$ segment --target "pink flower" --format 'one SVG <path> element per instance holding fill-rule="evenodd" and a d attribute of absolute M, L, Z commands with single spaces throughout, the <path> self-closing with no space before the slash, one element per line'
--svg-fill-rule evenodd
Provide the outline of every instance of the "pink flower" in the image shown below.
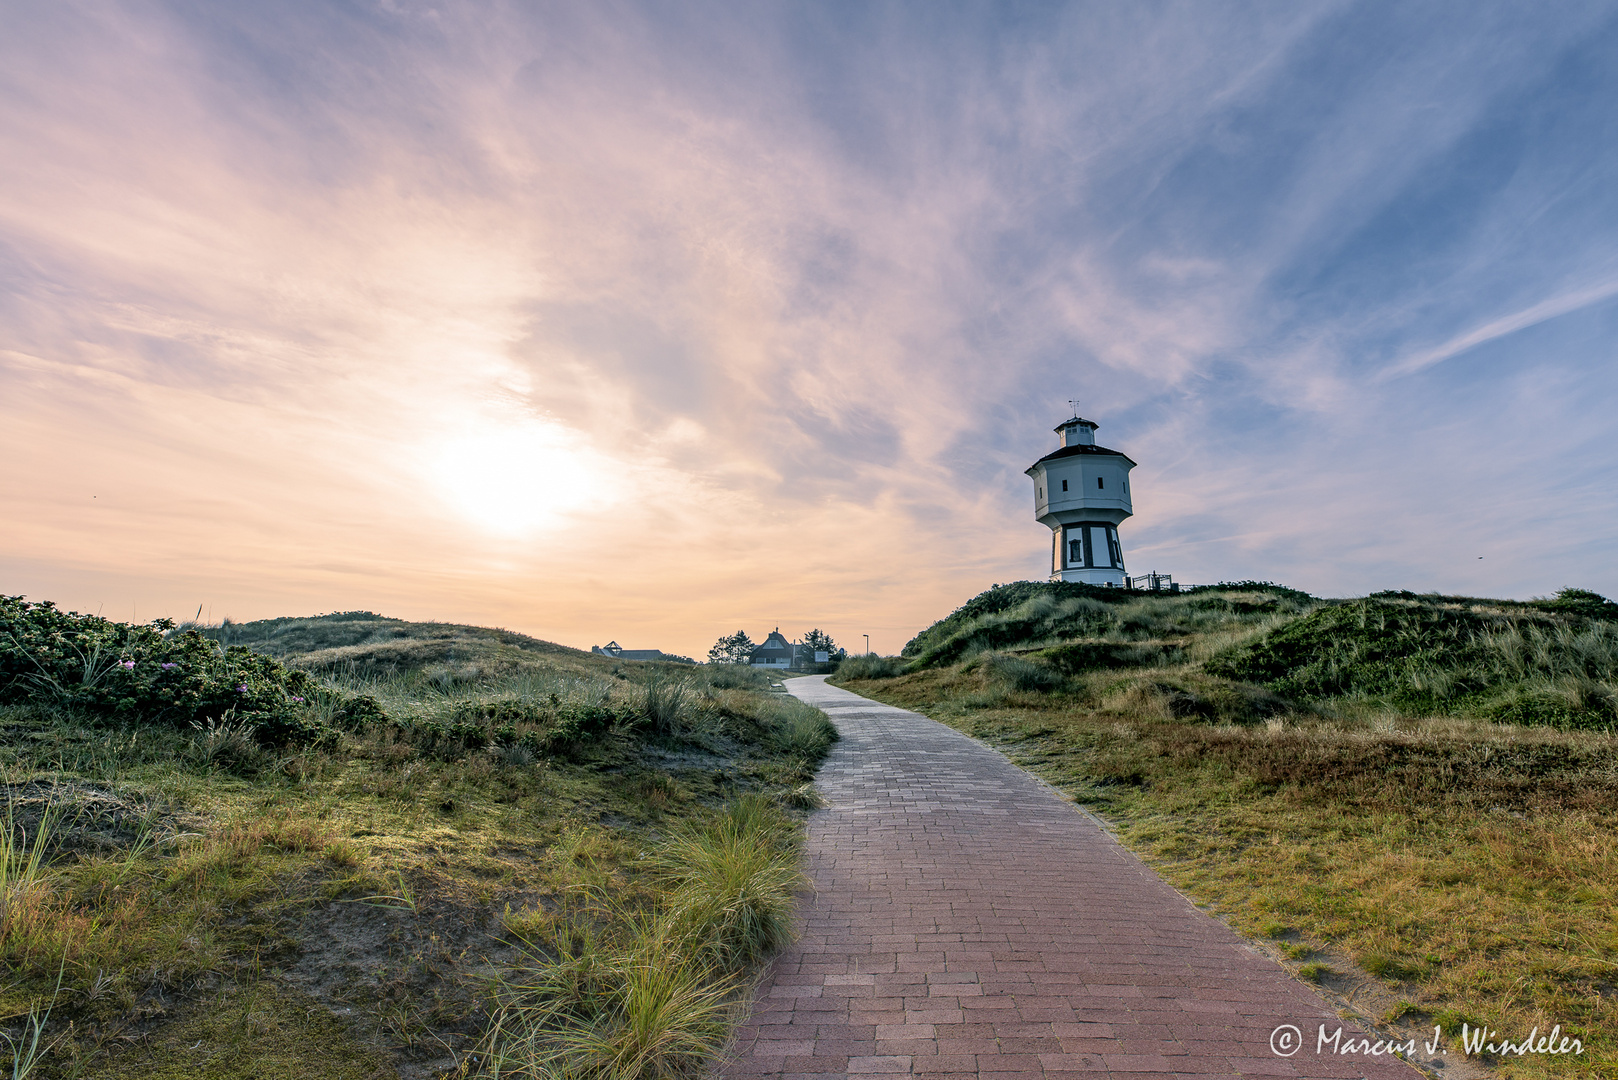
<path fill-rule="evenodd" d="M 295 696 L 291 700 L 295 702 L 303 703 L 305 699 L 303 697 Z"/>
<path fill-rule="evenodd" d="M 160 665 L 162 670 L 170 670 L 178 666 L 177 663 L 170 662 L 168 663 L 164 663 Z"/>
<path fill-rule="evenodd" d="M 122 661 L 121 666 L 127 669 L 132 669 L 136 666 L 134 660 Z"/>
<path fill-rule="evenodd" d="M 239 692 L 244 694 L 248 692 L 248 687 L 246 684 L 242 684 L 237 687 Z"/>

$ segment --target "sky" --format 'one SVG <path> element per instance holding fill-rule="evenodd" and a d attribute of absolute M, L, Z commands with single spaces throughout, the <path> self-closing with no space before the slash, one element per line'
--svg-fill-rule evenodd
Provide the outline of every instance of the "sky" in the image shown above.
<path fill-rule="evenodd" d="M 1119 530 L 1130 572 L 1164 571 L 1189 584 L 1258 578 L 1336 597 L 1393 589 L 1523 598 L 1574 586 L 1618 595 L 1618 3 L 624 3 L 144 3 L 0 2 L 0 590 L 120 619 L 245 619 L 346 610 L 506 627 L 580 648 L 609 641 L 701 657 L 721 633 L 826 630 L 845 646 L 888 653 L 989 584 L 1047 576 L 1050 545 L 1026 475 L 1077 397 L 1100 442 L 1133 458 L 1134 516 Z"/>

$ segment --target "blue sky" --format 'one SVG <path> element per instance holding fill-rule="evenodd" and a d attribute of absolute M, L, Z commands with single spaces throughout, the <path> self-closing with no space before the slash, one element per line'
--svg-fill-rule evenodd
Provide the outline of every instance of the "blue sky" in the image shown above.
<path fill-rule="evenodd" d="M 1135 461 L 1136 516 L 1120 530 L 1131 571 L 1164 570 L 1189 583 L 1261 577 L 1333 596 L 1396 588 L 1524 597 L 1575 585 L 1618 594 L 1614 346 L 1618 283 L 1618 4 L 659 5 L 619 4 L 12 4 L 0 50 L 0 452 L 19 465 L 0 480 L 0 580 L 5 590 L 140 618 L 205 611 L 240 618 L 351 608 L 506 625 L 579 646 L 607 640 L 700 652 L 722 631 L 822 628 L 888 650 L 989 583 L 1043 575 L 1049 545 L 1021 470 L 1051 447 L 1069 398 Z"/>

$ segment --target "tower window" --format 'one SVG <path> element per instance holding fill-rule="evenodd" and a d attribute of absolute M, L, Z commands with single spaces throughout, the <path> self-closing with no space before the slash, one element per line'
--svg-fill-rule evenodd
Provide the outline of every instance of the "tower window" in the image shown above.
<path fill-rule="evenodd" d="M 1098 476 L 1098 489 L 1104 489 L 1104 478 Z"/>
<path fill-rule="evenodd" d="M 1062 490 L 1067 492 L 1068 488 L 1068 482 L 1065 478 L 1062 482 Z"/>

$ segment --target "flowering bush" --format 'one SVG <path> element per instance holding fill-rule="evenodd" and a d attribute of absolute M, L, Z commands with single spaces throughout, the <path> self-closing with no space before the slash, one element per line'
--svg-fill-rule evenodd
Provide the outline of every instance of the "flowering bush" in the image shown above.
<path fill-rule="evenodd" d="M 147 626 L 119 623 L 96 616 L 61 611 L 50 602 L 32 603 L 20 597 L 0 597 L 0 704 L 42 701 L 109 717 L 182 726 L 224 717 L 251 726 L 258 741 L 273 745 L 331 740 L 335 734 L 316 717 L 315 703 L 337 706 L 322 713 L 344 715 L 349 704 L 302 672 L 288 669 L 272 658 L 241 647 L 222 648 L 193 630 L 179 631 L 172 620 L 160 619 Z M 365 714 L 376 707 L 373 701 L 354 710 Z"/>

